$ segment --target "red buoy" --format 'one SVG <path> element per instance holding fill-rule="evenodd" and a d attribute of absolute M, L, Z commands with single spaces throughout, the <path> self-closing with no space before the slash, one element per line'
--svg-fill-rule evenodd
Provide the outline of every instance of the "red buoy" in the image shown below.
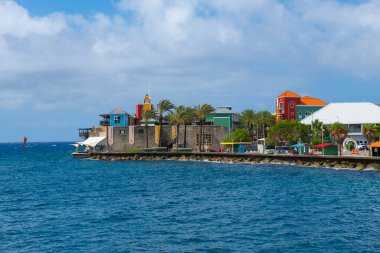
<path fill-rule="evenodd" d="M 26 149 L 27 141 L 27 137 L 23 137 L 24 149 L 25 151 Z"/>

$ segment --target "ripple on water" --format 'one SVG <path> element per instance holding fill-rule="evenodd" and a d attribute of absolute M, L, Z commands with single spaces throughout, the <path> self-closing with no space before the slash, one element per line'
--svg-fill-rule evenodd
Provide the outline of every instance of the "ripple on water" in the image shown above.
<path fill-rule="evenodd" d="M 369 171 L 358 171 L 305 168 L 287 165 L 259 165 L 164 161 L 109 162 L 71 159 L 69 145 L 60 143 L 51 144 L 33 144 L 26 154 L 17 144 L 0 145 L 0 150 L 7 155 L 0 157 L 0 188 L 1 252 L 103 252 L 150 251 L 189 252 L 193 251 L 238 252 L 367 252 L 380 251 L 380 244 L 378 239 L 380 214 L 380 174 Z"/>

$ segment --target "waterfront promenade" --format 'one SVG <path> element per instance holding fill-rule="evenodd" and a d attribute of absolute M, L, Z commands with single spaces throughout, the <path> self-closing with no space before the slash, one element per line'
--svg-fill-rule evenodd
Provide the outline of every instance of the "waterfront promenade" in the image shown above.
<path fill-rule="evenodd" d="M 327 156 L 305 155 L 278 155 L 253 153 L 239 154 L 232 153 L 210 152 L 141 152 L 137 153 L 127 152 L 109 152 L 107 153 L 73 153 L 73 156 L 79 158 L 87 158 L 100 160 L 113 161 L 147 160 L 171 160 L 194 161 L 208 161 L 230 163 L 272 164 L 292 164 L 300 166 L 313 167 L 319 167 L 334 168 L 338 169 L 343 168 L 362 170 L 366 169 L 371 170 L 380 171 L 380 158 L 374 157 L 350 156 Z"/>

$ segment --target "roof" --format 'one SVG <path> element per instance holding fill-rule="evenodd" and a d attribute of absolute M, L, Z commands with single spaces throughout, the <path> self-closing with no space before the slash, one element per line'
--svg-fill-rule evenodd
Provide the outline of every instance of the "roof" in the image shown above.
<path fill-rule="evenodd" d="M 335 144 L 329 143 L 321 143 L 323 144 L 316 145 L 311 148 L 323 148 L 331 146 L 337 146 Z"/>
<path fill-rule="evenodd" d="M 96 146 L 100 143 L 104 144 L 103 145 L 106 143 L 103 143 L 106 137 L 89 137 L 89 138 L 82 142 L 77 142 L 77 144 L 85 146 L 95 147 Z"/>
<path fill-rule="evenodd" d="M 233 114 L 234 112 L 232 111 L 232 107 L 228 106 L 220 106 L 222 107 L 218 107 L 215 109 L 216 110 L 211 113 L 213 114 Z"/>
<path fill-rule="evenodd" d="M 287 91 L 283 93 L 278 96 L 279 97 L 295 97 L 300 98 L 302 97 L 298 94 L 291 91 Z"/>
<path fill-rule="evenodd" d="M 327 104 L 327 103 L 320 99 L 311 97 L 310 96 L 306 96 L 301 98 L 301 103 L 305 104 L 303 105 L 318 106 L 326 106 Z"/>
<path fill-rule="evenodd" d="M 110 114 L 127 114 L 123 109 L 119 108 L 116 108 L 109 113 Z"/>
<path fill-rule="evenodd" d="M 325 124 L 329 125 L 334 123 L 339 122 L 343 124 L 363 124 L 370 123 L 375 124 L 380 123 L 380 107 L 373 103 L 367 102 L 359 102 L 357 103 L 353 102 L 351 103 L 331 103 L 314 113 L 302 120 L 301 123 L 308 125 L 311 125 L 312 121 L 317 119 Z"/>
<path fill-rule="evenodd" d="M 370 145 L 371 148 L 380 148 L 380 141 L 378 142 L 376 142 Z"/>

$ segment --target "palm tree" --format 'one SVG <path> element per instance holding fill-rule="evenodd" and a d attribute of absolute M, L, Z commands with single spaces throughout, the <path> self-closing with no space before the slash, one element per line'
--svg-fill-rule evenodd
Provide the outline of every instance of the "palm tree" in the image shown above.
<path fill-rule="evenodd" d="M 143 121 L 145 125 L 146 142 L 146 148 L 150 147 L 149 146 L 149 144 L 148 125 L 149 120 L 152 119 L 157 116 L 157 112 L 153 110 L 144 110 L 142 114 Z"/>
<path fill-rule="evenodd" d="M 312 145 L 316 145 L 322 143 L 323 141 L 323 122 L 322 122 L 317 119 L 313 121 L 312 122 L 311 128 L 312 132 L 312 136 L 311 143 Z"/>
<path fill-rule="evenodd" d="M 194 110 L 195 117 L 199 122 L 200 127 L 199 132 L 199 151 L 202 152 L 203 140 L 203 127 L 205 123 L 205 118 L 206 116 L 216 110 L 210 105 L 208 104 L 203 104 L 195 107 Z"/>
<path fill-rule="evenodd" d="M 243 124 L 247 131 L 249 131 L 251 135 L 252 134 L 254 127 L 255 120 L 256 114 L 254 110 L 248 109 L 244 109 L 241 114 L 241 118 L 243 122 Z"/>
<path fill-rule="evenodd" d="M 182 117 L 182 121 L 184 125 L 184 139 L 183 144 L 184 142 L 184 148 L 188 147 L 187 146 L 186 144 L 187 142 L 187 125 L 191 124 L 194 121 L 195 117 L 194 109 L 190 107 L 185 107 L 183 111 Z"/>
<path fill-rule="evenodd" d="M 172 125 L 176 126 L 176 141 L 177 149 L 179 146 L 179 130 L 180 126 L 183 122 L 184 106 L 177 106 L 174 111 L 170 111 L 167 116 L 168 116 L 168 120 L 170 125 Z"/>
<path fill-rule="evenodd" d="M 157 105 L 158 114 L 159 128 L 160 126 L 159 131 L 158 142 L 160 148 L 162 145 L 161 137 L 162 129 L 163 115 L 164 113 L 169 111 L 174 108 L 174 106 L 170 101 L 166 99 L 161 99 Z"/>
<path fill-rule="evenodd" d="M 341 123 L 337 122 L 330 126 L 330 136 L 332 140 L 336 142 L 339 146 L 340 156 L 342 156 L 342 152 L 341 150 L 343 141 L 344 141 L 347 135 L 348 131 L 348 130 L 347 126 Z"/>
<path fill-rule="evenodd" d="M 254 125 L 256 126 L 257 135 L 259 135 L 259 133 L 261 133 L 261 137 L 264 138 L 267 136 L 267 129 L 275 124 L 276 122 L 275 116 L 274 116 L 268 111 L 267 111 L 263 110 L 265 111 L 260 111 L 256 113 L 254 121 Z"/>
<path fill-rule="evenodd" d="M 368 142 L 368 145 L 371 145 L 375 138 L 377 132 L 377 128 L 375 124 L 364 124 L 363 127 L 362 131 L 364 136 Z M 369 148 L 369 156 L 371 153 L 371 148 Z"/>

